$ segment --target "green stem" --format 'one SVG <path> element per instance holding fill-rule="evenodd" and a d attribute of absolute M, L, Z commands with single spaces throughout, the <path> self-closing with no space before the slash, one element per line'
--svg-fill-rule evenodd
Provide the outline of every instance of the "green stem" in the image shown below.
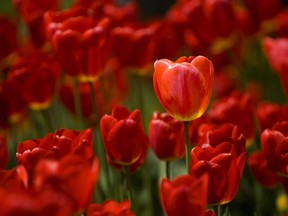
<path fill-rule="evenodd" d="M 112 186 L 110 176 L 110 172 L 107 161 L 105 156 L 106 154 L 103 144 L 102 140 L 100 139 L 101 135 L 100 130 L 100 120 L 98 110 L 97 101 L 94 87 L 93 82 L 88 82 L 90 90 L 91 100 L 92 107 L 94 118 L 95 116 L 95 126 L 96 136 L 99 137 L 97 145 L 97 150 L 98 156 L 100 159 L 102 165 L 103 163 L 104 170 L 105 172 L 108 190 L 108 191 L 110 198 L 114 198 L 112 196 Z"/>
<path fill-rule="evenodd" d="M 189 134 L 189 121 L 184 121 L 184 128 L 185 138 L 186 154 L 186 169 L 188 174 L 189 174 L 189 170 L 190 154 L 190 149 Z"/>
<path fill-rule="evenodd" d="M 220 203 L 217 207 L 217 216 L 221 216 L 221 206 Z"/>
<path fill-rule="evenodd" d="M 127 199 L 129 199 L 132 206 L 131 193 L 131 181 L 129 169 L 129 166 L 126 166 L 125 169 L 125 176 L 126 180 L 125 178 L 126 182 L 125 180 L 126 184 L 126 189 Z"/>
<path fill-rule="evenodd" d="M 99 121 L 99 114 L 98 109 L 96 96 L 94 87 L 93 82 L 88 82 L 89 84 L 91 99 L 92 108 L 96 124 L 96 126 L 97 128 L 100 122 Z"/>
<path fill-rule="evenodd" d="M 170 180 L 171 178 L 171 162 L 170 161 L 166 161 L 165 163 L 166 167 L 166 178 Z"/>
<path fill-rule="evenodd" d="M 44 120 L 44 123 L 45 121 L 47 125 L 50 132 L 54 132 L 54 129 L 52 117 L 50 112 L 49 111 L 50 108 L 46 109 L 41 109 L 40 111 Z"/>
<path fill-rule="evenodd" d="M 78 129 L 82 129 L 82 113 L 81 100 L 80 89 L 80 85 L 79 80 L 75 79 L 74 82 L 74 101 L 76 116 L 76 128 Z"/>

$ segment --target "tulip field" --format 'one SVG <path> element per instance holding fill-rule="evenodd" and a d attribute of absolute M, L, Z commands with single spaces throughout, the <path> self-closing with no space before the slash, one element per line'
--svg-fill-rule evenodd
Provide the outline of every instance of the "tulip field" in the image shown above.
<path fill-rule="evenodd" d="M 283 0 L 122 0 L 1 0 L 0 5 L 0 216 L 288 216 L 288 2 Z"/>

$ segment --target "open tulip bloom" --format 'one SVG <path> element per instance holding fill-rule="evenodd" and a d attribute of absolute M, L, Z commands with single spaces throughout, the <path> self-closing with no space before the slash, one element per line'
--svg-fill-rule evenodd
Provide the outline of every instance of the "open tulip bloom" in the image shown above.
<path fill-rule="evenodd" d="M 170 115 L 174 117 L 175 119 L 183 121 L 189 121 L 200 117 L 205 111 L 207 109 L 212 91 L 214 70 L 212 62 L 204 56 L 191 56 L 187 58 L 183 57 L 179 58 L 176 62 L 166 59 L 157 60 L 154 64 L 154 72 L 153 81 L 156 94 L 160 102 Z"/>

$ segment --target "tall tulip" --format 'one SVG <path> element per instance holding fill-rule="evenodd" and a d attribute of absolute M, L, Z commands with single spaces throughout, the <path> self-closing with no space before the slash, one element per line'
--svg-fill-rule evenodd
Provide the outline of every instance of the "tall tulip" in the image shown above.
<path fill-rule="evenodd" d="M 143 162 L 146 156 L 148 147 L 148 139 L 144 132 L 142 124 L 140 111 L 137 109 L 130 113 L 125 107 L 115 107 L 112 111 L 112 115 L 105 115 L 101 118 L 100 125 L 101 132 L 105 148 L 107 153 L 107 156 L 109 163 L 117 168 L 122 169 L 122 167 L 129 167 L 130 171 L 132 171 L 139 167 Z"/>
<path fill-rule="evenodd" d="M 160 102 L 170 115 L 172 115 L 176 120 L 187 121 L 195 119 L 201 116 L 205 111 L 208 105 L 212 91 L 214 68 L 212 62 L 204 56 L 191 56 L 189 57 L 180 57 L 176 62 L 166 59 L 157 60 L 154 64 L 154 72 L 153 81 L 156 94 Z"/>

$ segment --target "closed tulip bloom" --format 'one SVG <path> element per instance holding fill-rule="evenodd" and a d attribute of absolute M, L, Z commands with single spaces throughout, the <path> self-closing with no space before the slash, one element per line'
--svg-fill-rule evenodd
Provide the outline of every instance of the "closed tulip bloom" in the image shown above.
<path fill-rule="evenodd" d="M 262 102 L 257 105 L 256 115 L 257 113 L 257 118 L 260 128 L 261 132 L 262 132 L 266 129 L 271 129 L 277 122 L 284 121 L 288 121 L 288 106 L 286 105 L 282 105 L 270 102 Z"/>
<path fill-rule="evenodd" d="M 267 161 L 265 157 L 265 155 L 263 151 L 258 151 L 250 154 L 248 159 L 247 162 L 250 169 L 255 179 L 262 185 L 266 187 L 271 188 L 275 186 L 279 182 L 279 178 L 268 166 Z"/>
<path fill-rule="evenodd" d="M 113 200 L 107 200 L 102 204 L 90 204 L 89 208 L 88 206 L 87 216 L 105 216 L 109 215 L 114 216 L 134 216 L 135 214 L 131 211 L 130 202 L 129 200 L 124 200 L 123 202 L 119 203 Z"/>
<path fill-rule="evenodd" d="M 269 166 L 272 171 L 278 173 L 276 174 L 284 175 L 288 175 L 288 147 L 287 143 L 288 129 L 288 121 L 283 121 L 285 122 L 279 122 L 274 125 L 271 130 L 269 129 L 264 130 L 261 135 L 261 140 L 262 148 L 266 158 L 268 166 Z"/>
<path fill-rule="evenodd" d="M 35 51 L 24 56 L 18 59 L 14 65 L 11 68 L 8 75 L 8 80 L 12 82 L 17 88 L 21 93 L 23 98 L 30 108 L 38 110 L 41 109 L 45 109 L 49 107 L 52 101 L 56 87 L 56 84 L 60 74 L 60 68 L 54 57 L 40 51 Z"/>
<path fill-rule="evenodd" d="M 160 194 L 162 205 L 166 212 L 167 216 L 192 216 L 190 215 L 205 216 L 205 210 L 207 202 L 208 178 L 208 174 L 204 174 L 199 178 L 194 177 L 196 176 L 190 175 L 182 175 L 171 181 L 167 179 L 162 179 L 160 187 Z"/>
<path fill-rule="evenodd" d="M 46 13 L 45 16 L 47 28 L 47 34 L 50 41 L 62 67 L 63 67 L 67 75 L 78 79 L 82 82 L 97 80 L 99 74 L 104 67 L 110 54 L 110 31 L 111 23 L 109 19 L 105 18 L 98 21 L 94 20 L 91 18 L 83 15 L 81 16 L 71 8 L 72 11 L 69 10 L 65 12 L 54 12 Z"/>
<path fill-rule="evenodd" d="M 198 118 L 204 113 L 207 108 L 210 98 L 212 92 L 214 68 L 212 62 L 204 56 L 180 57 L 176 62 L 166 59 L 157 60 L 154 64 L 154 72 L 153 81 L 156 94 L 160 102 L 167 112 L 177 120 L 188 121 Z"/>
<path fill-rule="evenodd" d="M 154 112 L 151 119 L 149 126 L 149 138 L 152 149 L 158 158 L 162 160 L 173 160 L 182 158 L 185 154 L 184 130 L 182 122 L 176 120 L 166 113 L 161 114 Z"/>
<path fill-rule="evenodd" d="M 210 146 L 203 148 L 197 146 L 191 150 L 191 154 L 190 169 L 190 173 L 200 177 L 204 173 L 209 173 L 209 177 L 208 196 L 207 200 L 208 204 L 224 204 L 230 202 L 236 195 L 238 191 L 243 170 L 245 163 L 246 157 L 246 153 L 242 152 L 237 158 L 236 154 L 236 150 L 233 144 L 229 143 L 228 141 L 224 141 L 224 142 L 216 146 L 215 148 Z"/>
<path fill-rule="evenodd" d="M 142 124 L 140 111 L 137 109 L 130 113 L 125 107 L 115 107 L 112 111 L 112 115 L 105 115 L 101 118 L 100 125 L 101 132 L 108 159 L 111 165 L 115 166 L 116 168 L 120 168 L 123 166 L 130 166 L 130 171 L 132 171 L 131 168 L 136 169 L 137 168 L 132 166 L 136 164 L 140 166 L 139 162 L 143 162 L 147 152 L 148 146 L 148 139 L 144 132 Z"/>

